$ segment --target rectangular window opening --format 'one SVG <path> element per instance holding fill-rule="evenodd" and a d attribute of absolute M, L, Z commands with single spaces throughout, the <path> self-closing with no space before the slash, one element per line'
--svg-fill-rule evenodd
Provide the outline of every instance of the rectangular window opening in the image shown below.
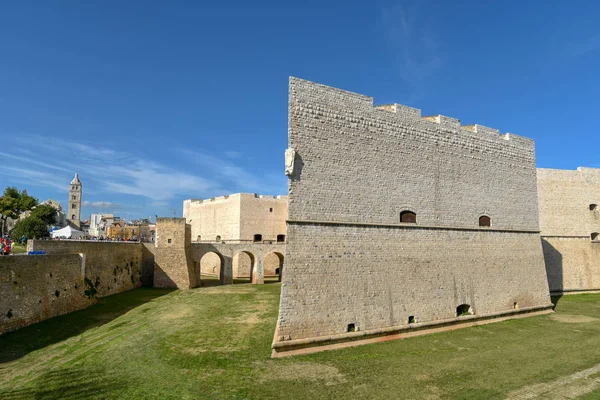
<path fill-rule="evenodd" d="M 347 328 L 347 332 L 354 332 L 356 331 L 356 327 L 354 323 L 350 323 L 352 324 L 348 324 Z"/>
<path fill-rule="evenodd" d="M 168 241 L 169 244 L 172 243 L 172 239 L 169 238 Z"/>
<path fill-rule="evenodd" d="M 408 323 L 411 324 L 415 323 L 415 317 L 413 316 L 409 316 L 408 319 Z"/>

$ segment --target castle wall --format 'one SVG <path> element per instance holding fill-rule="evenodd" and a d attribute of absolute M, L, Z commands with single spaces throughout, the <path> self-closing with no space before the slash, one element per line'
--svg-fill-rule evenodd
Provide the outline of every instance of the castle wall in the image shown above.
<path fill-rule="evenodd" d="M 184 200 L 183 215 L 187 223 L 191 225 L 191 235 L 192 241 L 215 241 L 218 235 L 223 241 L 239 239 L 240 233 L 240 202 L 241 198 L 239 194 L 226 196 L 203 200 Z"/>
<path fill-rule="evenodd" d="M 156 247 L 154 255 L 154 287 L 159 287 L 185 289 L 193 288 L 200 285 L 199 274 L 195 271 L 194 262 L 192 258 L 191 235 L 191 227 L 184 218 L 157 218 L 156 223 Z"/>
<path fill-rule="evenodd" d="M 254 235 L 258 234 L 262 235 L 262 241 L 277 241 L 277 235 L 286 235 L 286 222 L 288 211 L 288 207 L 287 196 L 263 196 L 241 193 L 240 210 L 240 240 L 250 241 L 254 240 Z"/>
<path fill-rule="evenodd" d="M 511 134 L 499 135 L 496 130 L 478 125 L 461 127 L 458 120 L 444 116 L 422 117 L 419 110 L 395 104 L 375 109 L 371 98 L 291 77 L 289 99 L 289 148 L 295 151 L 289 186 L 288 240 L 276 342 L 319 337 L 346 333 L 350 324 L 363 331 L 408 325 L 408 315 L 420 322 L 442 321 L 455 316 L 457 306 L 468 303 L 477 316 L 513 311 L 517 308 L 546 309 L 550 304 L 539 233 L 534 145 L 532 140 Z M 417 213 L 416 224 L 400 223 L 400 213 L 407 210 Z M 492 222 L 489 228 L 479 226 L 480 216 L 489 216 Z"/>
<path fill-rule="evenodd" d="M 92 241 L 51 240 L 34 240 L 28 242 L 29 250 L 44 251 L 48 254 L 83 254 L 85 258 L 86 276 L 94 283 L 98 282 L 95 287 L 98 297 L 102 297 L 139 287 L 143 285 L 142 276 L 149 274 L 148 270 L 153 268 L 153 264 L 143 257 L 143 245 L 139 243 Z"/>
<path fill-rule="evenodd" d="M 95 298 L 89 298 L 84 293 L 87 287 L 84 281 L 85 268 L 79 255 L 75 254 L 61 254 L 59 255 L 47 255 L 0 257 L 0 334 L 8 331 L 17 329 L 40 321 L 87 307 L 96 302 Z"/>
<path fill-rule="evenodd" d="M 546 266 L 550 290 L 555 293 L 572 292 L 591 290 L 600 290 L 600 237 L 592 241 L 592 233 L 600 233 L 600 208 L 592 205 L 600 205 L 600 169 L 588 168 L 579 168 L 575 170 L 537 169 L 540 224 Z"/>
<path fill-rule="evenodd" d="M 262 235 L 262 241 L 277 241 L 277 235 L 286 235 L 287 201 L 287 196 L 268 196 L 244 193 L 239 193 L 226 196 L 202 200 L 184 200 L 184 218 L 192 227 L 192 241 L 215 242 L 218 235 L 222 241 L 253 241 L 256 234 Z"/>

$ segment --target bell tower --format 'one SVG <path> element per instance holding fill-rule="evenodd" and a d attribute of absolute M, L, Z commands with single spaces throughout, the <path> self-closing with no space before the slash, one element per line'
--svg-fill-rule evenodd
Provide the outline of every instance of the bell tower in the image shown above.
<path fill-rule="evenodd" d="M 69 203 L 68 208 L 66 211 L 67 217 L 71 224 L 75 227 L 79 229 L 81 226 L 80 217 L 81 209 L 81 205 L 82 185 L 77 172 L 70 184 L 69 197 Z"/>

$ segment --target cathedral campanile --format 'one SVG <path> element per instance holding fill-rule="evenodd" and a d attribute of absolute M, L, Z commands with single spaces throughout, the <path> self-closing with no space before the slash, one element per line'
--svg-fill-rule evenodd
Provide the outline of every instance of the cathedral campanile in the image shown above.
<path fill-rule="evenodd" d="M 79 229 L 81 226 L 80 218 L 81 208 L 81 203 L 82 185 L 77 172 L 70 184 L 69 198 L 69 202 L 68 209 L 66 213 L 69 220 L 71 224 Z"/>

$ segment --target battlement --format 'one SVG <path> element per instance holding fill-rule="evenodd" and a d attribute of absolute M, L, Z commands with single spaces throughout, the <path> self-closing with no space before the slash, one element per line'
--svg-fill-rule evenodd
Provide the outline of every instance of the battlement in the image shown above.
<path fill-rule="evenodd" d="M 159 224 L 171 223 L 178 224 L 185 224 L 186 222 L 185 218 L 171 217 L 157 217 L 156 219 L 156 223 Z"/>
<path fill-rule="evenodd" d="M 302 85 L 305 92 L 312 96 L 317 94 L 321 101 L 338 105 L 341 104 L 351 105 L 355 107 L 358 105 L 362 109 L 373 109 L 379 112 L 383 112 L 397 115 L 405 120 L 410 120 L 415 122 L 424 121 L 435 123 L 449 129 L 473 133 L 484 136 L 494 136 L 518 144 L 528 146 L 533 144 L 533 140 L 510 133 L 499 134 L 501 132 L 497 129 L 477 124 L 461 125 L 459 119 L 442 115 L 422 116 L 422 109 L 415 108 L 400 104 L 395 103 L 385 104 L 375 106 L 373 97 L 363 95 L 293 77 L 290 77 L 290 96 L 294 97 L 296 93 L 295 85 Z"/>
<path fill-rule="evenodd" d="M 254 193 L 234 193 L 236 194 L 227 195 L 205 199 L 190 199 L 184 200 L 184 205 L 188 204 L 195 204 L 214 203 L 226 201 L 230 199 L 245 197 L 251 197 L 261 199 L 287 199 L 287 196 L 283 195 L 262 195 Z"/>

